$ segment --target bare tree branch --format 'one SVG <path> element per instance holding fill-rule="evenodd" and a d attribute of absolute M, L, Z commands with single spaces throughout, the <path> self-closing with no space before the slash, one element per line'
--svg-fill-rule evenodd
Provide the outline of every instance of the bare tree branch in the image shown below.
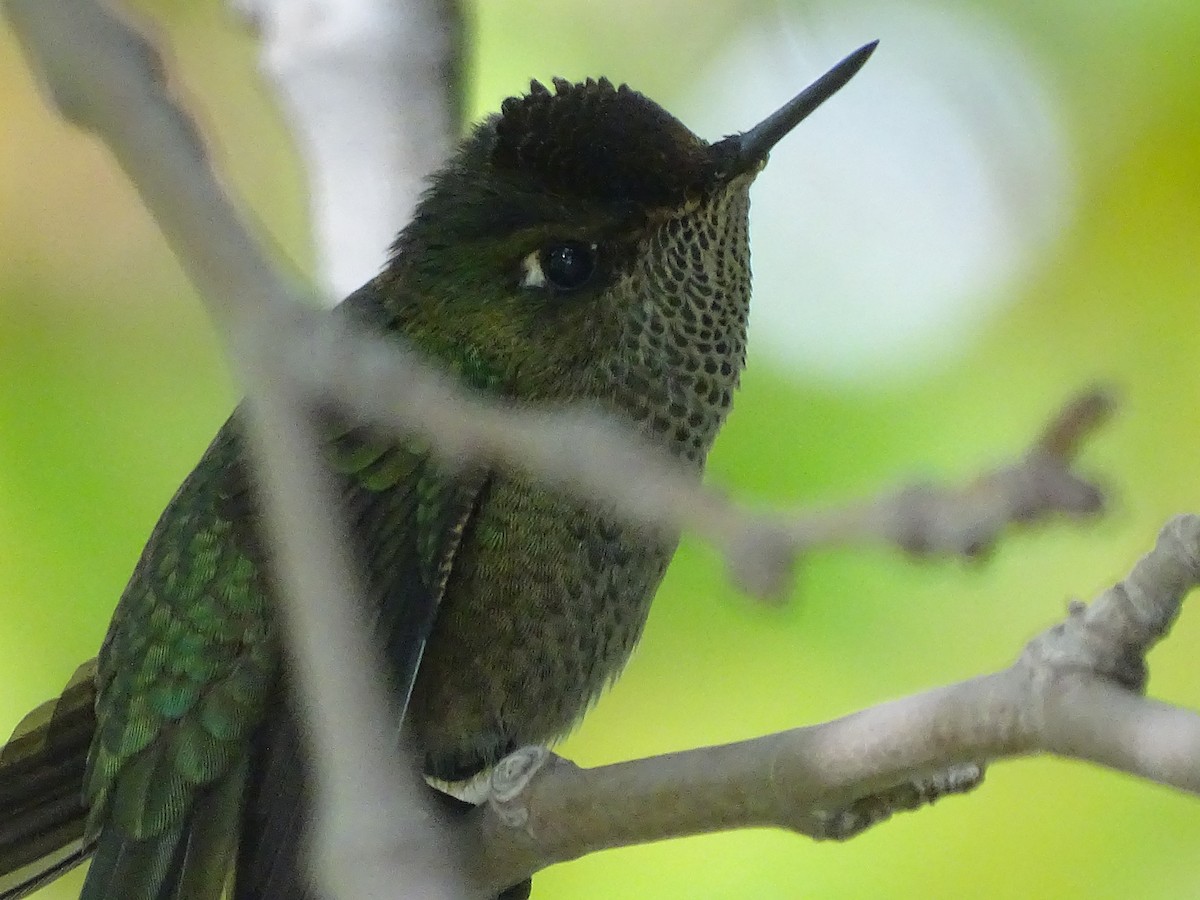
<path fill-rule="evenodd" d="M 797 514 L 786 526 L 797 548 L 878 540 L 917 555 L 947 554 L 974 557 L 987 553 L 1005 528 L 1014 523 L 1030 523 L 1058 513 L 1078 518 L 1100 513 L 1104 499 L 1101 488 L 1072 471 L 1072 464 L 1087 438 L 1109 419 L 1116 405 L 1111 392 L 1097 386 L 1070 400 L 1054 417 L 1020 460 L 980 476 L 961 490 L 929 484 L 913 484 L 879 498 L 822 511 Z"/>
<path fill-rule="evenodd" d="M 1200 515 L 1174 518 L 1163 530 L 1155 548 L 1123 579 L 1088 605 L 1073 603 L 1066 619 L 1033 639 L 1009 669 L 877 706 L 834 721 L 746 741 L 585 770 L 539 748 L 524 748 L 505 761 L 493 774 L 492 797 L 475 822 L 485 845 L 474 876 L 493 888 L 512 883 L 548 865 L 607 848 L 729 828 L 777 826 L 820 838 L 852 836 L 897 808 L 915 808 L 925 799 L 970 788 L 979 782 L 978 762 L 1044 752 L 1091 761 L 1200 795 L 1200 714 L 1140 696 L 1145 683 L 1145 655 L 1167 632 L 1188 592 L 1200 583 Z"/>

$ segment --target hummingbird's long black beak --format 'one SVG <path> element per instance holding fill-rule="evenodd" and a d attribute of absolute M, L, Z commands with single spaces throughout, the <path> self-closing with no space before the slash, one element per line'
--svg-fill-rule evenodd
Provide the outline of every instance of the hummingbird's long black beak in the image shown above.
<path fill-rule="evenodd" d="M 759 124 L 744 132 L 730 136 L 712 146 L 722 180 L 731 178 L 761 164 L 773 146 L 798 124 L 846 84 L 864 65 L 879 44 L 877 40 L 865 45 L 846 57 L 781 108 Z"/>

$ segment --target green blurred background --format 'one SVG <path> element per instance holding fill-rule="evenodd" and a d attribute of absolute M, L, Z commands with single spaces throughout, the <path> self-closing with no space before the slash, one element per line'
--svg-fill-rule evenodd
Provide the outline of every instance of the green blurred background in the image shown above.
<path fill-rule="evenodd" d="M 837 716 L 878 701 L 1005 666 L 1028 637 L 1060 616 L 1069 597 L 1089 597 L 1128 570 L 1172 513 L 1200 509 L 1196 471 L 1200 288 L 1200 4 L 1187 0 L 1118 4 L 1000 0 L 957 5 L 991 15 L 1034 55 L 1053 86 L 1076 186 L 1071 220 L 1029 277 L 955 354 L 905 375 L 846 383 L 800 378 L 779 359 L 752 357 L 738 406 L 711 462 L 710 479 L 756 501 L 805 502 L 861 494 L 916 475 L 957 479 L 1017 452 L 1064 397 L 1098 377 L 1120 386 L 1123 412 L 1086 452 L 1085 465 L 1114 489 L 1111 514 L 1088 526 L 1058 525 L 1008 538 L 987 565 L 921 564 L 878 550 L 821 554 L 805 561 L 794 597 L 783 609 L 760 608 L 725 585 L 718 560 L 704 547 L 686 542 L 661 592 L 642 644 L 626 673 L 561 750 L 584 766 L 756 735 Z M 7 621 L 0 631 L 0 730 L 61 687 L 78 663 L 95 652 L 115 602 L 154 519 L 237 397 L 196 297 L 119 172 L 93 140 L 61 125 L 43 108 L 9 31 L 0 28 L 0 595 Z M 779 831 L 748 831 L 604 853 L 542 873 L 534 890 L 539 897 L 1190 897 L 1200 895 L 1200 810 L 1191 798 L 1084 764 L 1039 758 L 997 765 L 979 792 L 886 824 L 846 845 L 815 844 Z M 775 3 L 554 4 L 490 0 L 474 10 L 472 109 L 482 115 L 531 76 L 609 74 L 676 108 L 695 65 L 748 17 L 776 14 Z M 301 181 L 277 115 L 256 78 L 254 44 L 213 0 L 153 8 L 233 183 L 293 261 L 309 259 Z M 1200 708 L 1200 616 L 1185 612 L 1169 641 L 1151 657 L 1153 695 Z M 74 897 L 78 876 L 41 897 Z M 803 248 L 797 248 L 795 284 L 804 288 Z"/>

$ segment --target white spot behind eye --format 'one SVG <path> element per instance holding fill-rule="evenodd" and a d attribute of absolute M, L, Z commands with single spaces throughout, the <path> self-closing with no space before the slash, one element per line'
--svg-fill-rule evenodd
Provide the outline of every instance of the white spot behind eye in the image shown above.
<path fill-rule="evenodd" d="M 521 263 L 523 273 L 520 284 L 525 288 L 540 288 L 546 286 L 546 279 L 540 261 L 540 251 L 534 251 L 526 256 Z"/>

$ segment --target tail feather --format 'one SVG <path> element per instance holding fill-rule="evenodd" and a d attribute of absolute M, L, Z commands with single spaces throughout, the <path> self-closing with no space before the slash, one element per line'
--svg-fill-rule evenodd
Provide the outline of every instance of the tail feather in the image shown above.
<path fill-rule="evenodd" d="M 194 805 L 180 821 L 160 834 L 143 840 L 129 839 L 116 828 L 101 829 L 94 856 L 81 896 L 106 900 L 216 900 L 223 895 L 229 879 L 229 862 L 235 850 L 247 767 L 244 757 L 230 772 L 199 794 Z"/>
<path fill-rule="evenodd" d="M 32 711 L 18 725 L 10 741 L 0 751 L 0 900 L 12 900 L 25 896 L 87 859 L 93 848 L 84 844 L 85 809 L 82 790 L 87 757 L 96 725 L 94 712 L 95 690 L 95 659 L 78 668 L 62 694 Z"/>
<path fill-rule="evenodd" d="M 308 837 L 306 825 L 309 818 L 310 789 L 306 737 L 293 707 L 291 690 L 283 692 L 283 701 L 272 706 L 256 737 L 253 762 L 256 777 L 250 783 L 243 814 L 243 834 L 238 856 L 236 878 L 230 900 L 314 900 L 316 893 L 310 884 L 309 869 L 305 861 Z"/>
<path fill-rule="evenodd" d="M 98 840 L 95 854 L 88 872 L 83 895 L 111 898 L 122 897 L 126 885 L 131 893 L 136 889 L 141 897 L 144 886 L 144 896 L 158 898 L 165 896 L 167 878 L 174 867 L 174 859 L 183 827 L 182 823 L 167 831 L 160 839 L 141 841 L 128 841 L 116 830 L 103 831 Z"/>

